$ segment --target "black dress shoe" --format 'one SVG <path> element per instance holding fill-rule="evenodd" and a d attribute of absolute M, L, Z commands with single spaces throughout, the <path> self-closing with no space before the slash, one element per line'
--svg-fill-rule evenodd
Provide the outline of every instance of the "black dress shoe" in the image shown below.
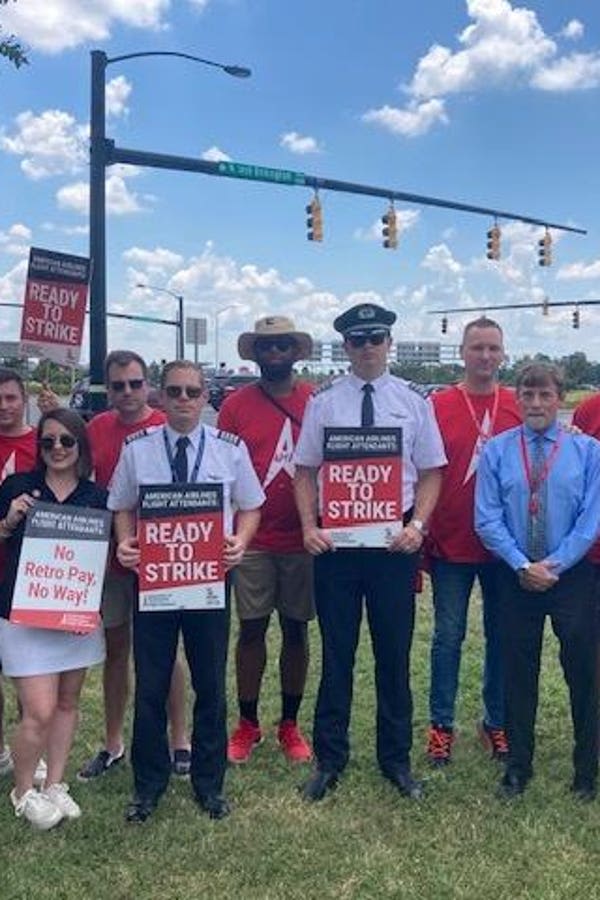
<path fill-rule="evenodd" d="M 231 808 L 228 802 L 222 794 L 197 795 L 196 800 L 201 809 L 208 814 L 209 818 L 216 820 L 220 820 L 228 816 L 231 812 Z"/>
<path fill-rule="evenodd" d="M 419 800 L 423 799 L 425 792 L 423 782 L 414 779 L 409 769 L 400 768 L 383 772 L 384 777 L 392 783 L 404 797 L 413 800 Z"/>
<path fill-rule="evenodd" d="M 126 822 L 134 824 L 142 824 L 152 815 L 155 810 L 157 805 L 157 800 L 150 798 L 134 798 L 131 803 L 127 806 L 125 813 L 125 818 Z"/>
<path fill-rule="evenodd" d="M 583 802 L 591 802 L 597 797 L 597 786 L 595 781 L 590 779 L 585 779 L 575 778 L 571 786 L 571 791 L 575 798 Z"/>
<path fill-rule="evenodd" d="M 497 789 L 497 796 L 501 799 L 510 800 L 514 799 L 523 793 L 527 785 L 528 779 L 522 777 L 515 773 L 507 772 L 503 777 Z"/>
<path fill-rule="evenodd" d="M 302 799 L 308 802 L 314 802 L 322 800 L 325 796 L 327 792 L 336 788 L 338 783 L 338 775 L 336 772 L 323 770 L 316 768 L 306 782 L 299 787 Z"/>

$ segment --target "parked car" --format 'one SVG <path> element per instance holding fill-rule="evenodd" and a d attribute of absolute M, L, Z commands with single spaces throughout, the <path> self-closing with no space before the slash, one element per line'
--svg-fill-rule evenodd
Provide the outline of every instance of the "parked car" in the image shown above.
<path fill-rule="evenodd" d="M 226 398 L 226 397 L 244 385 L 253 383 L 257 381 L 257 376 L 252 374 L 234 374 L 231 375 L 215 377 L 209 384 L 208 393 L 209 402 L 217 412 Z"/>

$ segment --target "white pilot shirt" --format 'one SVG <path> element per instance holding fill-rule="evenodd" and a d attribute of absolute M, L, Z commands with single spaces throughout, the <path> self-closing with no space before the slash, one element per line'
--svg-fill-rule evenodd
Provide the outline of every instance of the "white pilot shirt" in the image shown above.
<path fill-rule="evenodd" d="M 374 427 L 400 427 L 402 431 L 403 479 L 403 512 L 414 506 L 414 492 L 419 470 L 441 467 L 447 464 L 443 443 L 433 411 L 429 403 L 405 381 L 386 372 L 373 381 Z M 293 461 L 298 465 L 314 468 L 320 467 L 323 461 L 324 427 L 360 427 L 364 380 L 351 373 L 338 379 L 316 393 L 308 402 Z"/>
<path fill-rule="evenodd" d="M 247 510 L 258 508 L 264 503 L 265 495 L 252 465 L 245 443 L 237 437 L 207 425 L 201 424 L 186 436 L 191 440 L 187 448 L 188 460 L 188 472 L 191 478 L 203 430 L 205 435 L 204 449 L 195 482 L 217 482 L 223 484 L 225 534 L 232 533 L 233 509 Z M 174 459 L 176 451 L 176 441 L 181 435 L 167 425 L 134 435 L 125 444 L 111 482 L 107 508 L 114 511 L 133 510 L 137 507 L 139 486 L 145 484 L 172 484 L 172 473 L 164 442 L 165 429 Z"/>

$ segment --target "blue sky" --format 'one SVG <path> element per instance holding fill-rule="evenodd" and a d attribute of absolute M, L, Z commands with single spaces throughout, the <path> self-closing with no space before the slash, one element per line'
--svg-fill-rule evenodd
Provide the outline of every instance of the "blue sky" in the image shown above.
<path fill-rule="evenodd" d="M 134 59 L 107 68 L 108 134 L 119 146 L 189 156 L 226 158 L 490 206 L 587 228 L 588 236 L 556 235 L 552 268 L 538 268 L 535 247 L 542 230 L 519 224 L 503 225 L 503 260 L 497 265 L 484 259 L 488 218 L 399 204 L 400 249 L 383 250 L 378 230 L 385 203 L 375 198 L 322 192 L 325 238 L 321 246 L 307 242 L 304 206 L 312 198 L 309 190 L 145 169 L 113 168 L 108 175 L 108 308 L 171 317 L 175 304 L 169 296 L 138 290 L 136 283 L 160 285 L 184 295 L 188 316 L 209 316 L 209 348 L 200 356 L 211 360 L 215 311 L 231 305 L 220 317 L 221 358 L 239 366 L 234 341 L 259 315 L 284 312 L 319 339 L 332 338 L 332 319 L 343 309 L 366 298 L 395 308 L 399 317 L 395 335 L 401 339 L 440 339 L 439 317 L 426 315 L 431 308 L 454 306 L 600 297 L 600 9 L 588 0 L 511 2 L 507 0 L 422 0 L 418 5 L 389 0 L 305 0 L 298 4 L 266 0 L 19 0 L 0 10 L 2 30 L 17 33 L 30 49 L 31 65 L 17 72 L 0 66 L 0 302 L 22 300 L 29 245 L 86 255 L 90 49 L 103 49 L 110 57 L 143 50 L 175 50 L 251 67 L 253 78 L 243 81 L 180 59 Z M 571 329 L 571 311 L 499 313 L 510 355 L 539 350 L 555 356 L 581 349 L 598 360 L 599 309 L 582 309 L 580 331 Z M 135 348 L 151 359 L 173 355 L 176 338 L 172 329 L 113 320 L 109 324 L 109 346 Z M 19 315 L 0 306 L 0 327 L 4 340 L 18 338 Z M 455 343 L 469 315 L 451 317 L 446 341 Z"/>

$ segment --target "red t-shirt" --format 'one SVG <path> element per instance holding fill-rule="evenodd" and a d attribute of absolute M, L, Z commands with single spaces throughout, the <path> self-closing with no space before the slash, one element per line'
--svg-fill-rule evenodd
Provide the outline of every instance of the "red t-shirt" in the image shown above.
<path fill-rule="evenodd" d="M 218 423 L 220 428 L 240 436 L 247 445 L 253 464 L 266 495 L 266 501 L 261 510 L 260 526 L 250 546 L 254 550 L 287 553 L 304 551 L 302 532 L 293 492 L 293 478 L 294 468 L 292 460 L 306 404 L 314 388 L 305 382 L 296 382 L 289 396 L 275 398 L 279 408 L 258 385 L 252 384 L 239 389 L 229 396 L 219 411 Z"/>
<path fill-rule="evenodd" d="M 432 401 L 444 443 L 448 464 L 444 470 L 440 496 L 429 525 L 427 549 L 432 556 L 455 562 L 476 563 L 490 560 L 491 556 L 481 543 L 474 530 L 474 503 L 475 475 L 483 443 L 469 410 L 461 388 L 454 386 L 433 394 Z M 521 418 L 513 390 L 500 387 L 497 412 L 491 431 L 495 435 L 520 424 Z M 484 433 L 488 433 L 494 408 L 494 393 L 485 395 L 468 393 L 476 419 Z"/>
<path fill-rule="evenodd" d="M 36 458 L 36 432 L 33 428 L 23 434 L 16 436 L 0 434 L 0 485 L 7 476 L 17 473 L 27 472 L 35 468 Z M 6 551 L 4 545 L 0 543 L 0 577 L 3 572 L 5 555 Z"/>
<path fill-rule="evenodd" d="M 585 400 L 575 409 L 572 421 L 574 425 L 580 428 L 583 432 L 600 440 L 600 394 L 595 394 Z M 587 556 L 593 563 L 600 564 L 600 539 L 592 547 Z"/>
<path fill-rule="evenodd" d="M 91 447 L 96 484 L 107 489 L 118 461 L 124 441 L 127 437 L 144 429 L 164 424 L 167 419 L 161 410 L 152 409 L 151 413 L 144 419 L 133 424 L 123 423 L 115 410 L 110 410 L 99 414 L 90 421 L 87 427 L 87 431 Z"/>

